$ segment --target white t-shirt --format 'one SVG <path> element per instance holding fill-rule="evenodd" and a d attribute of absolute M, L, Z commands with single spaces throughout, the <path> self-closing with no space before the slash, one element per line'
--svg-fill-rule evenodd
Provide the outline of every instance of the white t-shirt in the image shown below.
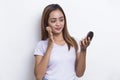
<path fill-rule="evenodd" d="M 68 48 L 67 44 L 63 45 L 58 45 L 54 43 L 53 48 L 51 52 L 50 58 L 47 70 L 45 76 L 46 79 L 51 80 L 75 80 L 76 75 L 75 70 L 75 65 L 76 55 L 75 50 L 72 46 L 69 51 Z M 48 39 L 46 40 L 42 41 L 44 40 L 39 41 L 35 49 L 34 55 L 39 55 L 44 56 L 45 53 L 47 48 L 48 40 Z M 79 43 L 80 42 L 76 40 L 78 44 L 78 53 L 80 50 Z"/>

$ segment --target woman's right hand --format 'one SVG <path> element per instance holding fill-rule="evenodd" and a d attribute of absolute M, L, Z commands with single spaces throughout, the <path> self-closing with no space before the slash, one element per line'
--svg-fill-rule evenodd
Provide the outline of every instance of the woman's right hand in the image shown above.
<path fill-rule="evenodd" d="M 53 40 L 53 35 L 51 27 L 47 26 L 46 29 L 48 31 L 49 39 L 48 43 L 48 47 L 53 47 L 54 39 Z"/>

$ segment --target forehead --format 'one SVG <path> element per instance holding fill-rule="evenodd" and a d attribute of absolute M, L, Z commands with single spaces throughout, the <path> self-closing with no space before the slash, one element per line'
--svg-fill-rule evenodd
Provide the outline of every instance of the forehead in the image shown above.
<path fill-rule="evenodd" d="M 59 10 L 58 9 L 53 11 L 52 11 L 49 16 L 49 18 L 58 18 L 63 16 L 63 13 Z"/>

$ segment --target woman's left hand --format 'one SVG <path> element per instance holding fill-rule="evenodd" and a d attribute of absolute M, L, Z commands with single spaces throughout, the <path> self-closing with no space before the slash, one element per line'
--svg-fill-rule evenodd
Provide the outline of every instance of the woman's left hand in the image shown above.
<path fill-rule="evenodd" d="M 88 37 L 85 38 L 80 41 L 80 44 L 81 50 L 86 50 L 88 46 L 89 46 L 91 41 L 90 42 L 90 37 L 86 38 Z"/>

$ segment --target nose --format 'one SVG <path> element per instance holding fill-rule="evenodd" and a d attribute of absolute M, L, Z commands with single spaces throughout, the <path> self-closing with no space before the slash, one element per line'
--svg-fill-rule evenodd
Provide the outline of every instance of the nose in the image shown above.
<path fill-rule="evenodd" d="M 59 26 L 60 25 L 60 21 L 59 20 L 56 22 L 56 26 Z"/>

